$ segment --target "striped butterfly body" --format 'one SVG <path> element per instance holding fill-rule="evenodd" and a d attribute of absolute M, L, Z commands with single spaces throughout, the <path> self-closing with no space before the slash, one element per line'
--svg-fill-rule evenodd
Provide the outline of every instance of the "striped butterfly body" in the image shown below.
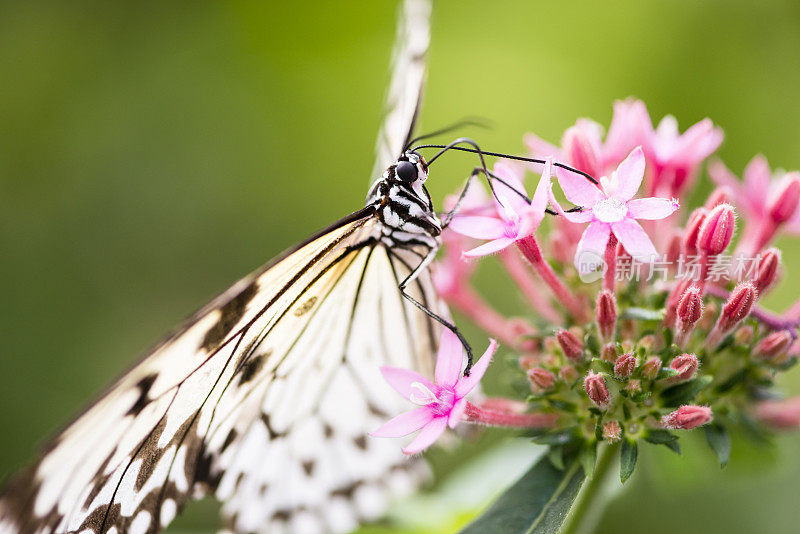
<path fill-rule="evenodd" d="M 440 326 L 403 297 L 398 287 L 405 282 L 407 295 L 439 316 L 448 314 L 435 294 L 425 266 L 439 245 L 441 226 L 424 185 L 427 175 L 426 163 L 416 152 L 403 152 L 412 131 L 423 80 L 429 5 L 419 0 L 406 1 L 386 119 L 379 141 L 379 154 L 394 154 L 369 192 L 366 207 L 343 219 L 238 282 L 190 318 L 178 331 L 165 339 L 48 445 L 35 465 L 13 478 L 0 495 L 0 534 L 23 532 L 47 533 L 156 532 L 167 526 L 188 500 L 211 494 L 223 502 L 222 514 L 227 529 L 238 532 L 344 532 L 383 513 L 390 498 L 412 490 L 426 475 L 424 463 L 404 458 L 396 444 L 366 435 L 403 407 L 378 373 L 381 365 L 411 368 L 430 375 Z"/>

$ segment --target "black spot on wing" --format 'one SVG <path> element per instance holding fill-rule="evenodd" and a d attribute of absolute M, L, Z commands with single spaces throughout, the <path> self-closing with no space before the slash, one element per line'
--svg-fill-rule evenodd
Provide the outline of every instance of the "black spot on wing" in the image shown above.
<path fill-rule="evenodd" d="M 139 396 L 136 401 L 126 414 L 127 415 L 138 415 L 145 407 L 149 403 L 148 396 L 149 392 L 158 375 L 155 372 L 144 377 L 134 386 L 139 389 Z"/>
<path fill-rule="evenodd" d="M 258 288 L 255 282 L 248 286 L 240 293 L 220 308 L 221 316 L 217 323 L 206 333 L 201 346 L 208 351 L 214 350 L 227 336 L 236 324 L 240 321 L 246 310 L 247 304 L 253 299 L 257 292 Z"/>
<path fill-rule="evenodd" d="M 239 385 L 244 384 L 252 380 L 264 366 L 264 364 L 271 354 L 271 349 L 265 352 L 254 356 L 250 358 L 243 364 L 239 373 Z"/>

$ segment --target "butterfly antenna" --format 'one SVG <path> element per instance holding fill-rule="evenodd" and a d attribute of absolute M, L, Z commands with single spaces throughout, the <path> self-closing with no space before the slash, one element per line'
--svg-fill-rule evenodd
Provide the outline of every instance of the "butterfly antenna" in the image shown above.
<path fill-rule="evenodd" d="M 519 161 L 542 164 L 546 164 L 545 160 L 500 153 L 482 150 L 472 141 L 465 138 L 461 138 L 447 145 L 429 144 L 416 146 L 412 150 L 417 150 L 429 148 L 435 148 L 442 149 L 435 156 L 428 161 L 429 165 L 437 158 L 445 152 L 449 150 L 454 150 L 473 153 L 479 153 L 483 162 L 483 156 L 488 156 L 499 157 Z M 553 166 L 578 174 L 582 176 L 594 184 L 599 185 L 598 181 L 588 173 L 559 162 L 552 162 Z M 462 143 L 472 144 L 474 148 L 455 146 Z"/>
<path fill-rule="evenodd" d="M 418 136 L 408 141 L 407 145 L 404 147 L 404 151 L 409 149 L 414 144 L 422 140 L 445 134 L 463 127 L 473 126 L 485 129 L 489 129 L 492 127 L 492 123 L 488 119 L 481 117 L 468 117 L 436 130 Z"/>

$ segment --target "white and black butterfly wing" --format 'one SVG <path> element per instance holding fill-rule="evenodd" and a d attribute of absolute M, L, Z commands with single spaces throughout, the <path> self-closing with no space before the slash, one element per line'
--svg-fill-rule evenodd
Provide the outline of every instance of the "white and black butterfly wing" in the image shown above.
<path fill-rule="evenodd" d="M 428 319 L 403 301 L 396 284 L 409 271 L 403 255 L 417 256 L 410 251 L 391 252 L 373 238 L 377 219 L 369 213 L 347 220 L 262 271 L 245 278 L 196 315 L 181 331 L 167 339 L 62 433 L 33 468 L 15 479 L 0 498 L 0 532 L 154 532 L 167 525 L 188 499 L 213 491 L 225 502 L 225 515 L 234 530 L 274 532 L 282 524 L 291 532 L 345 531 L 361 520 L 383 512 L 387 498 L 415 486 L 419 468 L 403 459 L 395 442 L 367 439 L 366 434 L 399 409 L 398 398 L 380 379 L 377 366 L 386 364 L 430 370 L 437 329 Z M 429 279 L 423 276 L 413 289 L 416 297 L 436 305 Z"/>
<path fill-rule="evenodd" d="M 430 24 L 431 6 L 429 0 L 407 0 L 402 3 L 400 20 L 393 54 L 391 76 L 385 104 L 384 119 L 377 141 L 376 150 L 377 157 L 372 176 L 373 181 L 402 154 L 412 134 L 420 107 L 426 77 L 427 55 L 430 38 Z"/>
<path fill-rule="evenodd" d="M 223 514 L 231 530 L 270 532 L 341 532 L 382 513 L 390 496 L 412 489 L 425 471 L 422 462 L 403 458 L 396 443 L 368 438 L 366 434 L 403 407 L 403 402 L 382 380 L 377 369 L 384 364 L 413 368 L 430 376 L 439 326 L 403 299 L 397 287 L 427 251 L 388 247 L 380 241 L 379 221 L 374 209 L 368 208 L 345 219 L 288 254 L 238 282 L 196 314 L 179 331 L 167 338 L 55 439 L 31 468 L 17 476 L 0 494 L 0 534 L 23 532 L 142 533 L 163 529 L 190 498 L 212 493 L 224 501 Z M 413 128 L 424 78 L 430 6 L 426 0 L 405 0 L 385 123 L 378 140 L 378 175 L 401 154 Z M 428 273 L 424 271 L 407 291 L 439 315 L 447 315 L 435 294 Z"/>

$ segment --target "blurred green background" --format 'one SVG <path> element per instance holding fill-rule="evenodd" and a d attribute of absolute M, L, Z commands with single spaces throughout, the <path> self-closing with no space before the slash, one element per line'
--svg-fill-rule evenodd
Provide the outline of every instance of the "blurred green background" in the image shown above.
<path fill-rule="evenodd" d="M 395 2 L 81 2 L 3 1 L 0 5 L 0 332 L 0 478 L 32 459 L 36 446 L 165 332 L 229 283 L 303 237 L 361 206 L 368 182 L 394 30 Z M 423 132 L 474 114 L 492 119 L 494 130 L 467 132 L 495 151 L 522 151 L 521 135 L 529 130 L 556 142 L 577 117 L 588 116 L 608 125 L 613 100 L 631 95 L 643 98 L 655 119 L 672 112 L 684 127 L 708 115 L 726 131 L 720 155 L 737 173 L 756 152 L 763 152 L 775 167 L 800 168 L 800 5 L 796 1 L 684 0 L 601 2 L 564 0 L 557 2 L 444 0 L 435 3 L 429 82 L 420 124 Z M 643 452 L 640 471 L 607 511 L 597 532 L 796 532 L 800 519 L 800 436 L 786 436 L 769 452 L 737 441 L 732 465 L 720 473 L 707 449 L 689 446 L 682 459 L 648 446 Z M 473 160 L 454 154 L 437 169 L 429 184 L 437 202 L 462 181 Z M 783 240 L 789 275 L 769 303 L 780 309 L 798 296 L 800 252 L 797 241 Z M 213 506 L 200 503 L 176 529 L 212 532 Z M 480 277 L 499 303 L 515 298 L 504 278 Z M 793 370 L 785 383 L 788 391 L 800 390 L 800 370 Z M 432 458 L 447 466 L 454 456 L 437 451 Z"/>

